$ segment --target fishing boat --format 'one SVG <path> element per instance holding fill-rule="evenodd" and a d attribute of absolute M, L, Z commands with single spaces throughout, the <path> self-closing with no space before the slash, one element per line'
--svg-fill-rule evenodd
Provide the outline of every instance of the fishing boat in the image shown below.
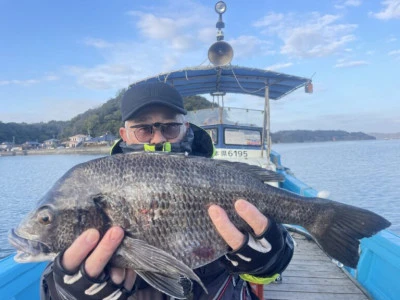
<path fill-rule="evenodd" d="M 318 191 L 307 185 L 293 175 L 289 168 L 281 164 L 281 156 L 271 149 L 270 128 L 270 101 L 280 101 L 295 90 L 302 89 L 307 93 L 312 92 L 312 79 L 255 68 L 231 65 L 233 50 L 229 44 L 223 41 L 223 27 L 222 14 L 226 9 L 225 4 L 221 1 L 216 4 L 216 10 L 219 15 L 217 26 L 217 42 L 210 47 L 208 55 L 212 65 L 207 66 L 192 67 L 156 75 L 134 83 L 163 81 L 176 87 L 183 96 L 211 95 L 215 102 L 215 106 L 209 109 L 189 112 L 188 116 L 189 120 L 207 131 L 212 138 L 216 149 L 215 158 L 242 161 L 276 171 L 284 175 L 285 180 L 279 183 L 279 187 L 303 196 L 314 197 L 318 195 Z M 296 242 L 294 258 L 287 268 L 276 281 L 268 285 L 252 285 L 260 299 L 400 299 L 400 236 L 385 230 L 370 238 L 361 240 L 360 257 L 357 268 L 353 269 L 344 266 L 339 262 L 331 259 L 317 246 L 310 235 L 303 228 L 286 224 Z M 16 264 L 12 255 L 0 261 L 0 299 L 39 299 L 40 276 L 47 263 Z M 264 99 L 264 110 L 226 107 L 223 102 L 224 96 L 230 93 L 255 96 Z"/>

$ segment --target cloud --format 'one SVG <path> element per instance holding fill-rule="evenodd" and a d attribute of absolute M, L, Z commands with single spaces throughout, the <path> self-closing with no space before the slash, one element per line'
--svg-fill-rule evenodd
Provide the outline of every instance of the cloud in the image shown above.
<path fill-rule="evenodd" d="M 146 8 L 126 12 L 129 22 L 135 31 L 136 35 L 134 40 L 112 42 L 108 40 L 91 37 L 87 37 L 83 42 L 86 46 L 91 47 L 104 57 L 103 61 L 97 65 L 87 66 L 72 65 L 64 67 L 64 71 L 67 75 L 75 77 L 78 84 L 91 89 L 100 90 L 113 89 L 126 87 L 134 81 L 159 73 L 193 64 L 198 65 L 207 60 L 207 48 L 215 41 L 216 31 L 210 24 L 215 22 L 215 13 L 210 13 L 209 7 L 205 11 L 204 6 L 191 2 L 179 3 L 179 10 L 173 2 L 169 2 L 161 7 L 151 6 L 152 13 L 145 12 Z M 197 14 L 190 15 L 180 13 L 184 11 L 195 11 Z"/>
<path fill-rule="evenodd" d="M 104 59 L 102 63 L 91 66 L 83 66 L 73 65 L 64 67 L 64 71 L 67 75 L 75 77 L 78 84 L 87 88 L 97 90 L 118 89 L 126 87 L 135 81 L 139 80 L 158 73 L 166 72 L 172 69 L 192 64 L 197 61 L 199 65 L 207 56 L 207 49 L 205 46 L 191 51 L 184 51 L 186 41 L 183 37 L 183 40 L 175 39 L 173 47 L 177 50 L 170 50 L 171 46 L 170 42 L 166 41 L 152 40 L 147 40 L 135 42 L 123 42 L 115 43 L 112 47 L 100 49 Z"/>
<path fill-rule="evenodd" d="M 127 64 L 102 64 L 104 65 L 99 65 L 92 68 L 88 68 L 75 66 L 70 66 L 65 68 L 67 73 L 76 77 L 79 84 L 88 88 L 97 90 L 116 89 L 128 86 L 131 83 L 133 74 L 137 71 L 132 67 Z"/>
<path fill-rule="evenodd" d="M 89 45 L 87 46 L 92 46 L 99 49 L 108 48 L 113 46 L 113 44 L 106 41 L 102 39 L 95 38 L 91 38 L 89 37 L 84 40 L 84 44 Z"/>
<path fill-rule="evenodd" d="M 266 70 L 276 71 L 284 68 L 287 68 L 293 65 L 293 63 L 289 62 L 287 63 L 280 63 L 272 65 L 267 67 Z"/>
<path fill-rule="evenodd" d="M 253 26 L 258 27 L 263 27 L 267 28 L 272 26 L 276 26 L 278 24 L 282 24 L 285 18 L 285 15 L 281 13 L 277 13 L 271 12 L 269 13 L 261 19 L 253 23 Z"/>
<path fill-rule="evenodd" d="M 211 32 L 208 28 L 211 21 L 200 15 L 201 9 L 194 15 L 189 17 L 178 12 L 182 10 L 175 7 L 170 10 L 166 9 L 164 11 L 160 11 L 157 15 L 150 13 L 145 13 L 141 11 L 130 11 L 126 14 L 133 17 L 134 25 L 138 30 L 143 39 L 148 40 L 155 40 L 167 42 L 166 45 L 173 50 L 184 51 L 196 49 L 198 46 L 199 36 L 201 37 L 200 41 L 205 41 L 211 38 Z M 214 28 L 213 36 L 214 40 L 216 32 Z"/>
<path fill-rule="evenodd" d="M 69 99 L 52 97 L 50 98 L 42 97 L 35 100 L 35 103 L 14 103 L 16 108 L 13 109 L 9 107 L 7 110 L 0 110 L 0 119 L 2 122 L 31 123 L 47 122 L 53 120 L 64 121 L 68 120 L 89 109 L 97 107 L 103 103 L 104 99 L 99 100 L 84 98 Z M 24 107 L 25 109 L 22 114 L 19 107 Z"/>
<path fill-rule="evenodd" d="M 393 56 L 395 56 L 400 55 L 400 50 L 392 50 L 394 51 L 390 51 L 388 54 L 388 55 Z"/>
<path fill-rule="evenodd" d="M 365 61 L 359 60 L 357 61 L 345 61 L 339 62 L 336 64 L 335 64 L 334 68 L 347 68 L 360 66 L 364 65 L 368 65 L 369 63 Z"/>
<path fill-rule="evenodd" d="M 59 80 L 59 77 L 54 75 L 47 75 L 42 77 L 34 79 L 27 79 L 21 80 L 17 79 L 7 80 L 0 80 L 0 86 L 9 86 L 13 85 L 22 86 L 28 86 L 37 84 L 42 83 L 48 81 L 54 81 Z"/>
<path fill-rule="evenodd" d="M 254 23 L 254 26 L 261 29 L 264 34 L 275 35 L 282 40 L 283 44 L 280 53 L 286 55 L 302 58 L 319 57 L 323 57 L 339 53 L 348 47 L 347 45 L 356 39 L 353 33 L 358 26 L 355 24 L 340 23 L 340 15 L 322 15 L 315 12 L 313 13 L 300 16 L 299 15 L 289 14 L 284 15 L 271 13 L 262 19 Z"/>
<path fill-rule="evenodd" d="M 131 11 L 127 13 L 139 19 L 136 24 L 136 26 L 140 31 L 141 34 L 147 38 L 163 40 L 168 39 L 173 39 L 178 33 L 179 29 L 179 25 L 172 18 L 160 17 L 156 17 L 155 15 L 148 13 L 144 13 L 140 11 Z"/>
<path fill-rule="evenodd" d="M 357 7 L 361 5 L 362 3 L 362 1 L 360 0 L 346 0 L 343 4 L 346 6 L 350 6 Z"/>
<path fill-rule="evenodd" d="M 400 0 L 386 0 L 381 2 L 382 6 L 384 6 L 384 8 L 380 11 L 376 13 L 372 12 L 369 13 L 369 15 L 378 19 L 384 20 L 399 19 L 400 19 Z"/>
<path fill-rule="evenodd" d="M 204 28 L 199 28 L 197 31 L 197 39 L 201 42 L 206 44 L 210 44 L 215 41 L 216 37 L 216 29 L 211 27 L 206 27 Z"/>
<path fill-rule="evenodd" d="M 234 39 L 230 39 L 228 42 L 234 50 L 234 55 L 235 59 L 246 58 L 262 55 L 270 55 L 275 53 L 275 51 L 271 49 L 271 42 L 266 41 L 262 40 L 257 37 L 253 36 L 240 36 Z"/>
<path fill-rule="evenodd" d="M 43 80 L 46 81 L 55 81 L 60 79 L 59 76 L 53 75 L 47 75 L 43 77 Z"/>
<path fill-rule="evenodd" d="M 0 86 L 15 85 L 27 86 L 32 85 L 40 82 L 38 81 L 40 80 L 33 79 L 21 80 L 17 80 L 13 79 L 15 80 L 4 80 L 0 81 Z"/>
<path fill-rule="evenodd" d="M 171 46 L 171 42 L 167 40 L 155 40 L 151 39 L 134 42 L 121 42 L 115 43 L 110 47 L 101 49 L 101 54 L 104 58 L 102 63 L 91 66 L 86 66 L 72 65 L 64 67 L 64 71 L 66 75 L 75 77 L 78 84 L 87 88 L 97 90 L 118 89 L 126 87 L 135 81 L 139 80 L 158 73 L 166 72 L 171 70 L 189 65 L 198 65 L 207 58 L 207 46 L 202 44 L 195 49 L 189 51 L 183 50 L 193 45 L 186 45 L 187 39 L 182 36 L 182 40 L 178 38 L 173 40 L 175 44 Z M 172 46 L 176 50 L 171 50 Z"/>
<path fill-rule="evenodd" d="M 342 1 L 339 1 L 339 4 L 336 4 L 334 8 L 341 9 L 348 7 L 357 7 L 361 5 L 362 3 L 362 1 L 360 0 L 346 0 Z"/>
<path fill-rule="evenodd" d="M 394 50 L 389 52 L 388 55 L 394 57 L 396 59 L 400 59 L 400 49 L 398 50 Z"/>
<path fill-rule="evenodd" d="M 388 43 L 392 43 L 397 41 L 398 39 L 395 37 L 389 37 L 387 40 Z"/>

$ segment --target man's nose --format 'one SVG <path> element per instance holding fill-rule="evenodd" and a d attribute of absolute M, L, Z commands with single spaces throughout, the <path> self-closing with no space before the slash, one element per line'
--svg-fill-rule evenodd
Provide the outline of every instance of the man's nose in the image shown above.
<path fill-rule="evenodd" d="M 167 140 L 163 135 L 160 129 L 161 128 L 153 128 L 154 132 L 153 133 L 152 139 L 150 140 L 150 144 L 156 144 L 166 142 Z"/>

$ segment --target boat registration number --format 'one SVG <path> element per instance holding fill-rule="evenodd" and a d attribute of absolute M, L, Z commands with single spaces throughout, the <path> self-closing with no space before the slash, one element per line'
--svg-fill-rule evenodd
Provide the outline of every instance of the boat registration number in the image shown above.
<path fill-rule="evenodd" d="M 228 157 L 232 157 L 247 158 L 248 156 L 248 151 L 244 150 L 217 150 L 215 154 L 215 156 Z"/>

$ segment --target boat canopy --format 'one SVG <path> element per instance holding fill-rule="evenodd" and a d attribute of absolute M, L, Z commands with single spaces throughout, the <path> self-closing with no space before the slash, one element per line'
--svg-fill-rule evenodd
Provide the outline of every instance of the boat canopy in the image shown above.
<path fill-rule="evenodd" d="M 265 87 L 269 86 L 269 99 L 277 100 L 294 91 L 299 88 L 304 87 L 311 83 L 311 79 L 267 70 L 229 65 L 227 66 L 217 67 L 213 66 L 195 67 L 164 73 L 135 82 L 133 85 L 148 82 L 154 82 L 156 81 L 165 82 L 172 85 L 184 96 L 189 96 L 205 94 L 218 95 L 223 95 L 230 93 L 248 94 L 263 97 L 265 97 Z"/>

